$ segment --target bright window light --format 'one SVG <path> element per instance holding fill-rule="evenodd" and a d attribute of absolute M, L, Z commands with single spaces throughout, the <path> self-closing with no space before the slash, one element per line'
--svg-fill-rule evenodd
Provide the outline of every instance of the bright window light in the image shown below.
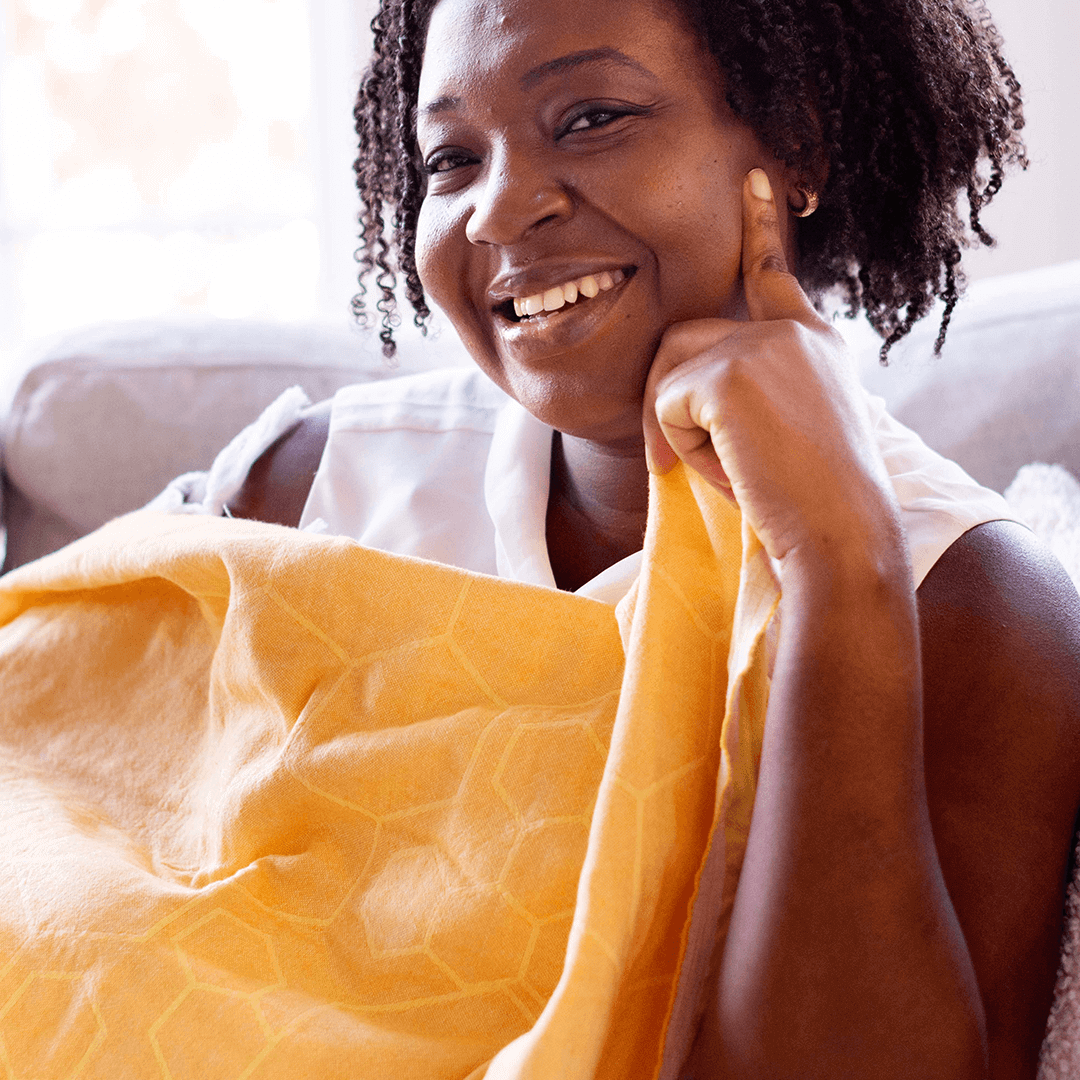
<path fill-rule="evenodd" d="M 192 314 L 284 320 L 327 318 L 346 323 L 353 280 L 356 199 L 351 190 L 351 97 L 361 65 L 363 11 L 350 0 L 4 0 L 0 47 L 0 351 L 9 356 L 22 342 L 98 321 Z"/>

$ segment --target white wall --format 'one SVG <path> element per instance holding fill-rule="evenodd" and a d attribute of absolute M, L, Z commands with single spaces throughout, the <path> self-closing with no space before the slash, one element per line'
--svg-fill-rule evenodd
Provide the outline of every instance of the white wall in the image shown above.
<path fill-rule="evenodd" d="M 195 315 L 307 321 L 320 310 L 321 239 L 317 211 L 321 185 L 313 155 L 318 127 L 312 84 L 315 67 L 308 25 L 310 0 L 87 0 L 0 0 L 0 364 L 30 340 L 96 321 Z"/>
<path fill-rule="evenodd" d="M 984 217 L 988 230 L 998 238 L 997 248 L 971 251 L 964 259 L 971 280 L 1080 258 L 1080 63 L 1080 0 L 987 0 L 1005 42 L 1005 54 L 1013 66 L 1023 87 L 1027 122 L 1025 134 L 1031 164 L 1027 173 L 1011 175 Z"/>

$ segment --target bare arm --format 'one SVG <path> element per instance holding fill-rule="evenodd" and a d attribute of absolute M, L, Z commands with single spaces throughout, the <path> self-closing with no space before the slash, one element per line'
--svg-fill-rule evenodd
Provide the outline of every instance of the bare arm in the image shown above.
<path fill-rule="evenodd" d="M 949 919 L 943 953 L 974 973 L 978 994 L 964 996 L 985 1037 L 989 1076 L 996 1080 L 1034 1080 L 1057 968 L 1066 875 L 1080 790 L 1080 599 L 1058 564 L 1018 525 L 997 521 L 973 530 L 956 542 L 931 571 L 918 593 L 922 661 L 926 796 L 934 842 L 913 853 L 912 866 L 872 862 L 860 872 L 859 860 L 881 833 L 862 817 L 866 794 L 838 773 L 825 787 L 825 806 L 808 805 L 800 822 L 765 819 L 770 831 L 753 826 L 758 859 L 752 894 L 740 892 L 719 992 L 710 1003 L 686 1075 L 697 1080 L 742 1073 L 723 1069 L 734 1046 L 770 1047 L 765 1075 L 786 1075 L 775 1067 L 787 1058 L 789 1074 L 860 1076 L 964 1076 L 964 1065 L 941 1055 L 935 1040 L 967 1025 L 954 1012 L 965 998 L 947 999 L 941 1015 L 925 1015 L 940 987 L 924 946 L 944 931 L 922 913 L 943 907 Z M 836 832 L 821 838 L 811 826 L 845 791 L 859 811 L 847 832 L 863 841 L 837 869 Z M 890 912 L 918 867 L 937 863 L 948 897 Z M 755 995 L 767 999 L 740 1019 L 745 1026 L 724 1037 L 723 991 L 747 1009 Z M 801 789 L 786 790 L 787 776 L 778 777 L 784 788 L 759 802 L 759 806 L 791 805 Z M 885 763 L 876 746 L 868 746 L 861 772 L 873 779 Z M 797 859 L 764 846 L 770 842 L 798 845 Z M 765 925 L 779 923 L 780 937 L 768 938 Z M 805 767 L 801 760 L 787 763 L 798 775 Z M 784 762 L 771 762 L 773 783 Z M 795 880 L 801 866 L 810 879 Z"/>
<path fill-rule="evenodd" d="M 331 402 L 326 401 L 307 408 L 298 422 L 272 443 L 254 463 L 241 489 L 230 502 L 228 509 L 232 516 L 286 525 L 294 527 L 298 524 L 328 437 Z"/>
<path fill-rule="evenodd" d="M 960 539 L 932 570 L 918 592 L 923 649 L 927 791 L 938 856 L 978 979 L 985 1016 L 993 1080 L 1034 1080 L 1059 958 L 1066 877 L 1080 795 L 1080 598 L 1059 564 L 1022 526 L 996 521 L 973 530 Z"/>
<path fill-rule="evenodd" d="M 949 551 L 915 598 L 896 502 L 840 340 L 816 314 L 786 267 L 773 199 L 751 175 L 744 190 L 743 273 L 749 320 L 696 320 L 668 329 L 650 373 L 644 423 L 653 468 L 663 469 L 676 455 L 733 499 L 781 570 L 783 626 L 771 693 L 753 821 L 720 971 L 687 1074 L 696 1080 L 834 1077 L 881 1080 L 1031 1077 L 1049 993 L 1078 781 L 1075 608 L 1068 616 L 1070 589 L 1019 528 L 979 530 Z M 1016 838 L 1044 828 L 1048 838 L 1026 845 Z M 1039 664 L 1033 663 L 1030 641 L 1039 641 Z M 1001 826 L 1010 811 L 1023 823 Z"/>
<path fill-rule="evenodd" d="M 985 1021 L 973 965 L 946 887 L 932 832 L 922 757 L 922 689 L 916 608 L 906 564 L 872 561 L 866 567 L 849 559 L 839 572 L 818 561 L 793 567 L 784 577 L 783 628 L 770 701 L 754 817 L 709 1025 L 713 1027 L 713 1075 L 736 1077 L 950 1078 L 980 1078 L 986 1075 Z"/>

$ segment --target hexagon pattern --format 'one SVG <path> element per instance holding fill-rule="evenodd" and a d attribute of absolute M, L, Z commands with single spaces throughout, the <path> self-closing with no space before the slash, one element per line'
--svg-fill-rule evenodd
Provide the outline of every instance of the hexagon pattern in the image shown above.
<path fill-rule="evenodd" d="M 11 1076 L 36 1080 L 60 1080 L 77 1074 L 102 1041 L 105 1033 L 99 1009 L 86 991 L 85 980 L 79 973 L 36 971 L 26 976 L 0 1009 L 0 1059 Z"/>
<path fill-rule="evenodd" d="M 613 610 L 589 600 L 372 552 L 342 541 L 247 523 L 134 515 L 0 584 L 0 816 L 13 836 L 0 854 L 0 879 L 15 883 L 15 901 L 0 912 L 0 1062 L 12 1080 L 123 1077 L 213 1080 L 281 1077 L 462 1078 L 493 1059 L 490 1077 L 550 1076 L 552 1040 L 583 1046 L 580 1076 L 613 1076 L 659 1052 L 664 1010 L 643 1016 L 634 1000 L 670 1003 L 693 887 L 716 799 L 728 640 L 739 575 L 738 520 L 720 522 L 737 544 L 720 565 L 685 481 L 666 499 L 697 526 L 672 518 L 694 558 L 643 579 L 626 619 L 627 662 Z M 104 701 L 118 669 L 129 692 L 113 726 L 95 710 L 96 685 L 83 666 L 76 684 L 55 676 L 90 620 Z M 528 1065 L 501 1072 L 499 1052 L 521 1036 Z M 726 799 L 743 831 L 753 792 Z M 139 726 L 141 753 L 124 759 L 125 730 Z M 108 737 L 79 741 L 82 712 Z M 666 692 L 689 664 L 697 673 L 673 696 Z M 717 592 L 726 594 L 727 621 L 714 625 Z M 693 593 L 712 572 L 702 615 Z M 27 716 L 42 725 L 24 749 Z M 108 617 L 123 585 L 123 619 Z M 656 627 L 678 636 L 669 648 L 655 637 Z M 546 1009 L 545 1038 L 529 1033 Z M 650 833 L 656 821 L 680 842 Z M 626 994 L 648 983 L 661 995 Z"/>

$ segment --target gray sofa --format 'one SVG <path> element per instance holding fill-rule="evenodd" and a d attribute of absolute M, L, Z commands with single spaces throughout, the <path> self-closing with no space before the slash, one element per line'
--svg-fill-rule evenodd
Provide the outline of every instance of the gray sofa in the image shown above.
<path fill-rule="evenodd" d="M 10 378 L 0 402 L 0 463 L 3 487 L 0 516 L 6 535 L 5 570 L 62 546 L 117 515 L 144 504 L 176 474 L 208 466 L 219 449 L 283 389 L 299 383 L 315 401 L 348 383 L 469 361 L 450 331 L 426 340 L 405 337 L 396 368 L 387 366 L 372 336 L 314 326 L 295 327 L 237 321 L 192 321 L 104 325 L 67 336 L 28 355 Z M 983 483 L 1002 491 L 1023 464 L 1035 461 L 1059 463 L 1080 477 L 1080 266 L 1080 261 L 990 280 L 974 285 L 956 312 L 942 358 L 931 357 L 935 327 L 928 319 L 895 354 L 887 370 L 876 365 L 877 341 L 864 323 L 842 323 L 869 388 L 885 397 L 895 415 Z"/>

